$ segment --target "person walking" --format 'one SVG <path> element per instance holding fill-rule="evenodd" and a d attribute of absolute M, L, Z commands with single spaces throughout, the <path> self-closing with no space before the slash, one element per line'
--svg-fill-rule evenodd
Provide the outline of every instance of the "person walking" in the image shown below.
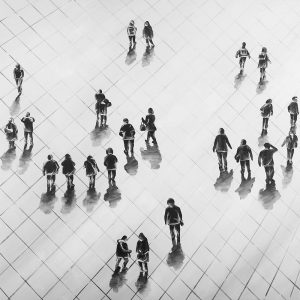
<path fill-rule="evenodd" d="M 157 144 L 156 138 L 155 136 L 155 132 L 157 129 L 155 125 L 155 119 L 154 110 L 151 108 L 148 109 L 148 115 L 144 118 L 146 119 L 142 118 L 142 122 L 145 127 L 145 128 L 147 131 L 147 139 L 144 141 L 148 144 L 151 137 L 153 144 Z"/>
<path fill-rule="evenodd" d="M 108 148 L 106 151 L 106 155 L 107 154 L 104 160 L 104 164 L 107 169 L 108 175 L 108 179 L 110 185 L 112 183 L 115 184 L 116 171 L 118 159 L 117 158 L 113 153 L 113 149 L 112 148 Z"/>
<path fill-rule="evenodd" d="M 96 105 L 95 103 L 95 108 L 97 116 L 97 122 L 99 119 L 99 115 L 100 117 L 100 126 L 102 127 L 106 127 L 107 125 L 107 108 L 111 106 L 111 102 L 108 99 L 100 97 L 98 97 L 103 99 L 101 100 L 97 100 Z"/>
<path fill-rule="evenodd" d="M 129 261 L 130 253 L 131 255 L 132 250 L 129 250 L 127 242 L 129 240 L 125 234 L 122 238 L 117 240 L 116 257 L 117 258 L 115 267 L 115 271 L 116 273 L 120 271 L 120 269 L 119 265 L 123 259 L 123 264 L 122 271 L 125 272 L 128 270 L 127 265 Z"/>
<path fill-rule="evenodd" d="M 13 118 L 10 118 L 8 122 L 5 127 L 4 131 L 6 135 L 6 137 L 9 143 L 9 149 L 16 149 L 15 142 L 18 138 L 18 130 Z"/>
<path fill-rule="evenodd" d="M 16 65 L 14 69 L 14 77 L 17 87 L 19 95 L 19 97 L 22 93 L 22 86 L 24 75 L 24 71 L 20 65 L 19 63 L 17 64 Z"/>
<path fill-rule="evenodd" d="M 140 239 L 137 241 L 136 250 L 138 263 L 140 268 L 140 272 L 145 272 L 147 275 L 148 271 L 149 253 L 149 244 L 147 239 L 143 233 L 140 233 L 138 237 Z"/>
<path fill-rule="evenodd" d="M 130 149 L 131 154 L 135 153 L 134 152 L 134 145 L 135 131 L 134 127 L 130 124 L 128 119 L 126 118 L 124 118 L 122 127 L 120 128 L 119 135 L 123 138 L 124 144 L 124 152 L 127 156 L 128 155 Z"/>
<path fill-rule="evenodd" d="M 36 120 L 32 117 L 31 117 L 29 112 L 27 112 L 25 116 L 21 120 L 24 124 L 24 131 L 25 145 L 26 147 L 28 140 L 28 136 L 30 139 L 30 145 L 33 145 L 33 124 L 35 121 Z"/>
<path fill-rule="evenodd" d="M 136 37 L 137 27 L 136 29 L 134 20 L 131 20 L 128 27 L 127 28 L 127 33 L 129 40 L 129 48 L 131 49 L 135 47 L 136 45 Z"/>
<path fill-rule="evenodd" d="M 242 47 L 238 50 L 236 54 L 236 58 L 239 58 L 240 72 L 239 74 L 242 75 L 244 71 L 245 62 L 247 57 L 250 59 L 250 54 L 248 50 L 246 48 L 246 44 L 244 41 L 242 44 Z"/>
<path fill-rule="evenodd" d="M 72 159 L 70 155 L 71 154 L 66 154 L 65 157 L 64 161 L 61 163 L 62 167 L 62 172 L 65 176 L 67 180 L 67 189 L 69 190 L 73 190 L 75 186 L 73 183 L 75 170 L 75 163 Z"/>
<path fill-rule="evenodd" d="M 148 20 L 144 23 L 143 36 L 146 41 L 147 45 L 147 47 L 153 47 L 155 46 L 152 40 L 154 35 L 153 32 L 153 30 Z"/>
<path fill-rule="evenodd" d="M 274 164 L 273 155 L 278 149 L 274 146 L 269 143 L 265 143 L 264 145 L 264 149 L 259 153 L 258 162 L 258 164 L 261 168 L 261 164 L 264 167 L 266 175 L 266 183 L 269 184 L 273 184 L 271 183 L 275 181 L 273 180 L 274 172 Z"/>
<path fill-rule="evenodd" d="M 287 151 L 287 165 L 292 165 L 293 163 L 292 161 L 294 153 L 294 149 L 297 148 L 298 142 L 298 138 L 293 127 L 292 127 L 289 132 L 289 135 L 287 136 L 282 144 L 282 148 L 285 144 L 286 145 Z"/>
<path fill-rule="evenodd" d="M 100 171 L 96 162 L 94 158 L 90 155 L 89 155 L 84 163 L 84 167 L 86 170 L 86 176 L 89 177 L 89 190 L 95 190 L 95 183 L 97 172 L 99 172 Z"/>
<path fill-rule="evenodd" d="M 261 53 L 260 53 L 258 58 L 259 62 L 258 63 L 258 67 L 260 70 L 260 78 L 259 83 L 262 84 L 266 77 L 266 68 L 268 67 L 268 63 L 271 62 L 268 56 L 267 52 L 267 48 L 265 47 L 263 47 Z"/>
<path fill-rule="evenodd" d="M 291 127 L 295 127 L 296 126 L 297 118 L 298 114 L 299 116 L 299 112 L 297 100 L 297 96 L 294 96 L 292 99 L 291 103 L 288 106 L 288 111 L 290 115 L 290 123 Z"/>
<path fill-rule="evenodd" d="M 262 119 L 263 117 L 262 128 L 262 135 L 267 134 L 268 125 L 269 121 L 269 119 L 273 114 L 273 110 L 272 99 L 268 99 L 264 105 L 260 108 Z"/>
<path fill-rule="evenodd" d="M 251 178 L 250 159 L 253 160 L 253 156 L 251 148 L 247 145 L 247 143 L 245 139 L 242 139 L 241 141 L 241 145 L 237 148 L 237 152 L 236 153 L 235 158 L 237 162 L 240 162 L 241 168 L 241 174 L 242 180 L 245 180 L 245 166 L 247 169 L 248 175 L 248 179 L 252 179 Z"/>
<path fill-rule="evenodd" d="M 54 160 L 52 155 L 48 155 L 47 158 L 47 160 L 43 166 L 43 173 L 44 177 L 46 174 L 47 184 L 47 192 L 54 191 L 55 187 L 56 175 L 57 174 L 59 170 L 59 166 L 57 162 L 57 161 Z"/>

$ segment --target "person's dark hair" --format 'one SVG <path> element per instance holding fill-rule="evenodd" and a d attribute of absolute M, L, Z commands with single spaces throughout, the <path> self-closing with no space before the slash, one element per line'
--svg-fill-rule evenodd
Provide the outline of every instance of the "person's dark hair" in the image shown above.
<path fill-rule="evenodd" d="M 71 158 L 70 154 L 65 154 L 65 159 L 71 159 Z"/>
<path fill-rule="evenodd" d="M 126 240 L 127 238 L 127 236 L 125 235 L 123 236 L 122 236 L 121 240 Z"/>
<path fill-rule="evenodd" d="M 51 160 L 53 156 L 50 154 L 47 156 L 48 160 Z"/>
<path fill-rule="evenodd" d="M 262 52 L 266 53 L 267 52 L 267 48 L 266 47 L 262 47 Z"/>
<path fill-rule="evenodd" d="M 272 99 L 268 98 L 270 99 L 266 100 L 266 103 L 272 103 Z"/>
<path fill-rule="evenodd" d="M 291 100 L 297 100 L 297 96 L 295 96 L 291 98 L 293 99 Z"/>
<path fill-rule="evenodd" d="M 106 154 L 113 154 L 113 150 L 110 146 L 106 151 Z"/>
<path fill-rule="evenodd" d="M 146 26 L 150 26 L 150 25 L 149 21 L 147 21 L 143 24 Z"/>
<path fill-rule="evenodd" d="M 142 233 L 140 233 L 138 237 L 142 239 L 142 240 L 146 240 L 146 238 L 144 234 Z"/>
<path fill-rule="evenodd" d="M 242 139 L 241 143 L 243 144 L 241 145 L 246 145 L 246 143 L 247 143 L 245 139 Z"/>
<path fill-rule="evenodd" d="M 167 204 L 175 204 L 175 202 L 173 198 L 169 198 L 167 201 Z"/>
<path fill-rule="evenodd" d="M 245 47 L 246 46 L 246 42 L 243 42 L 242 45 L 242 47 Z"/>
<path fill-rule="evenodd" d="M 99 93 L 102 93 L 102 89 L 99 89 Z"/>
<path fill-rule="evenodd" d="M 124 117 L 123 122 L 128 123 L 129 122 L 128 118 L 125 118 Z"/>
<path fill-rule="evenodd" d="M 268 143 L 264 143 L 264 147 L 268 149 L 270 149 L 270 144 Z"/>
<path fill-rule="evenodd" d="M 153 108 L 148 108 L 148 113 L 150 114 L 154 114 L 154 112 Z"/>
<path fill-rule="evenodd" d="M 222 128 L 219 129 L 220 134 L 224 134 L 225 132 L 226 131 Z"/>

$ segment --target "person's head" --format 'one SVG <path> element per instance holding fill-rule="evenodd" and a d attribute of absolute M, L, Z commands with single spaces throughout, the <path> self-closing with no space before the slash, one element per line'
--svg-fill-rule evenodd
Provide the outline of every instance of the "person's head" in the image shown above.
<path fill-rule="evenodd" d="M 265 150 L 266 149 L 270 149 L 270 144 L 268 143 L 264 143 Z"/>
<path fill-rule="evenodd" d="M 246 145 L 246 140 L 244 139 L 241 140 L 241 145 Z"/>
<path fill-rule="evenodd" d="M 102 89 L 99 89 L 99 93 L 102 94 Z"/>
<path fill-rule="evenodd" d="M 245 48 L 246 46 L 246 42 L 243 42 L 242 44 L 242 48 Z"/>
<path fill-rule="evenodd" d="M 150 114 L 154 114 L 154 112 L 153 108 L 148 108 L 148 113 Z"/>
<path fill-rule="evenodd" d="M 271 104 L 272 103 L 272 99 L 270 99 L 266 100 L 267 105 L 268 104 Z"/>
<path fill-rule="evenodd" d="M 297 102 L 297 96 L 293 96 L 295 97 L 292 97 L 292 101 Z"/>
<path fill-rule="evenodd" d="M 169 207 L 173 207 L 175 204 L 175 202 L 173 198 L 170 198 L 167 200 L 167 204 Z"/>
<path fill-rule="evenodd" d="M 67 160 L 71 159 L 71 158 L 70 154 L 65 154 L 65 159 Z"/>
<path fill-rule="evenodd" d="M 146 240 L 146 238 L 144 234 L 142 233 L 140 233 L 138 237 L 140 241 L 141 240 L 142 241 Z"/>
<path fill-rule="evenodd" d="M 30 117 L 30 112 L 27 112 L 26 115 L 26 117 Z"/>
<path fill-rule="evenodd" d="M 16 65 L 17 70 L 18 69 L 20 69 L 20 64 L 18 62 Z"/>
<path fill-rule="evenodd" d="M 124 124 L 128 124 L 129 122 L 128 118 L 124 118 L 123 121 Z"/>
<path fill-rule="evenodd" d="M 135 20 L 131 20 L 129 24 L 132 26 L 135 24 L 134 21 Z"/>
<path fill-rule="evenodd" d="M 88 155 L 87 158 L 88 161 L 91 161 L 93 159 L 92 155 Z"/>
<path fill-rule="evenodd" d="M 128 238 L 125 234 L 124 236 L 122 236 L 121 240 L 126 241 L 128 240 Z"/>
<path fill-rule="evenodd" d="M 222 128 L 220 128 L 219 131 L 220 134 L 224 134 L 225 132 L 226 131 Z"/>
<path fill-rule="evenodd" d="M 106 151 L 106 153 L 107 155 L 112 154 L 113 154 L 113 150 L 110 146 Z"/>
<path fill-rule="evenodd" d="M 267 48 L 266 47 L 262 47 L 262 51 L 263 53 L 267 53 Z"/>
<path fill-rule="evenodd" d="M 14 119 L 12 118 L 13 117 L 9 118 L 8 122 L 10 123 L 14 123 Z"/>
<path fill-rule="evenodd" d="M 147 20 L 144 24 L 145 26 L 149 26 L 150 24 Z"/>
<path fill-rule="evenodd" d="M 47 156 L 48 160 L 52 160 L 53 156 L 50 154 Z"/>

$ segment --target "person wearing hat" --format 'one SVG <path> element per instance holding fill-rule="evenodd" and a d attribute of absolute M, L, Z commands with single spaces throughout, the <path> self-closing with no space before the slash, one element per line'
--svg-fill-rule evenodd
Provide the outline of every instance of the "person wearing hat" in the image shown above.
<path fill-rule="evenodd" d="M 84 167 L 86 170 L 86 176 L 89 177 L 89 190 L 95 190 L 95 183 L 97 172 L 99 172 L 100 171 L 96 162 L 94 158 L 90 155 L 89 155 L 84 163 Z"/>
<path fill-rule="evenodd" d="M 242 44 L 242 47 L 238 50 L 236 54 L 236 58 L 241 58 L 239 59 L 240 71 L 240 75 L 242 75 L 244 70 L 245 63 L 247 56 L 250 60 L 250 54 L 248 50 L 246 48 L 246 44 L 244 41 Z"/>
<path fill-rule="evenodd" d="M 122 260 L 124 261 L 122 270 L 123 272 L 127 271 L 127 267 L 126 267 L 129 261 L 130 253 L 133 251 L 128 249 L 128 245 L 127 243 L 128 239 L 126 235 L 125 234 L 122 238 L 117 240 L 116 255 L 116 259 L 117 257 L 115 268 L 115 272 L 118 272 L 120 269 L 119 265 Z"/>
<path fill-rule="evenodd" d="M 132 155 L 134 152 L 134 145 L 135 131 L 134 127 L 130 124 L 128 119 L 126 118 L 123 119 L 123 124 L 120 129 L 119 134 L 123 139 L 124 143 L 124 152 L 127 156 L 129 152 L 129 147 Z"/>
<path fill-rule="evenodd" d="M 282 148 L 285 144 L 286 145 L 287 151 L 287 165 L 292 165 L 292 161 L 294 153 L 294 149 L 297 148 L 298 140 L 298 138 L 296 134 L 295 133 L 295 127 L 291 127 L 290 132 L 289 130 L 289 135 L 287 136 L 282 144 Z"/>
<path fill-rule="evenodd" d="M 245 171 L 245 167 L 247 167 L 248 177 L 249 180 L 251 178 L 250 159 L 253 160 L 253 156 L 251 148 L 247 145 L 247 143 L 245 139 L 243 139 L 241 140 L 241 144 L 237 149 L 237 151 L 235 156 L 235 160 L 238 162 L 240 162 L 241 168 L 241 172 L 242 180 L 245 180 L 245 175 L 244 177 Z"/>
<path fill-rule="evenodd" d="M 12 118 L 11 117 L 5 127 L 4 131 L 6 135 L 6 137 L 9 143 L 9 149 L 16 149 L 15 142 L 18 138 L 18 131 L 17 127 L 14 122 L 14 119 Z"/>
<path fill-rule="evenodd" d="M 262 129 L 262 133 L 267 132 L 268 124 L 270 116 L 274 115 L 273 114 L 273 110 L 272 99 L 268 99 L 264 105 L 260 108 L 262 119 L 263 117 Z"/>
<path fill-rule="evenodd" d="M 44 177 L 46 174 L 47 184 L 47 192 L 50 192 L 55 186 L 56 174 L 58 173 L 59 169 L 59 164 L 54 160 L 52 155 L 48 155 L 47 157 L 47 161 L 43 166 L 43 173 Z"/>
<path fill-rule="evenodd" d="M 148 273 L 149 252 L 149 244 L 147 239 L 143 233 L 140 233 L 138 237 L 140 239 L 137 241 L 136 250 L 138 263 L 140 268 L 140 272 L 143 272 Z"/>
<path fill-rule="evenodd" d="M 75 170 L 75 163 L 72 159 L 70 155 L 71 154 L 66 154 L 64 159 L 61 164 L 62 166 L 62 173 L 66 176 L 67 182 L 67 189 L 69 190 L 74 189 L 74 185 L 75 186 L 73 183 Z"/>
<path fill-rule="evenodd" d="M 288 106 L 288 111 L 290 114 L 290 121 L 291 127 L 295 126 L 297 121 L 297 117 L 299 113 L 298 105 L 297 100 L 297 96 L 294 96 L 292 99 L 291 103 Z"/>
<path fill-rule="evenodd" d="M 137 27 L 136 29 L 135 24 L 133 20 L 131 20 L 128 27 L 127 28 L 127 33 L 129 40 L 129 48 L 134 48 L 136 44 L 136 35 Z"/>
<path fill-rule="evenodd" d="M 19 63 L 17 64 L 16 65 L 14 69 L 14 77 L 18 90 L 19 95 L 23 94 L 22 93 L 22 84 L 24 75 L 24 71 L 21 67 Z"/>
<path fill-rule="evenodd" d="M 112 183 L 114 184 L 115 183 L 116 171 L 118 159 L 117 158 L 113 153 L 113 149 L 112 148 L 108 148 L 106 151 L 106 155 L 107 154 L 104 160 L 104 164 L 107 169 L 108 173 L 108 178 L 109 184 Z"/>

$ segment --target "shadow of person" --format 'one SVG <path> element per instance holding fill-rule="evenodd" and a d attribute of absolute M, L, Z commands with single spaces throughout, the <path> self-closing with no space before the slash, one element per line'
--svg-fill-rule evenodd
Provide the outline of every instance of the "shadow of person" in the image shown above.
<path fill-rule="evenodd" d="M 263 147 L 264 144 L 268 142 L 268 139 L 267 130 L 263 129 L 260 136 L 258 138 L 258 145 L 259 147 Z"/>
<path fill-rule="evenodd" d="M 140 272 L 136 282 L 135 285 L 137 289 L 140 294 L 144 294 L 144 295 L 146 294 L 148 279 L 148 274 L 145 272 Z"/>
<path fill-rule="evenodd" d="M 112 208 L 117 206 L 117 204 L 121 199 L 121 193 L 118 187 L 114 184 L 111 184 L 110 182 L 108 189 L 107 189 L 105 194 L 104 195 L 104 200 L 109 202 L 109 206 L 112 207 Z"/>
<path fill-rule="evenodd" d="M 18 95 L 13 102 L 9 109 L 10 110 L 10 114 L 11 116 L 15 116 L 19 114 L 21 109 L 20 104 L 20 95 Z"/>
<path fill-rule="evenodd" d="M 42 193 L 40 200 L 40 202 L 39 209 L 43 211 L 46 215 L 47 214 L 51 213 L 54 208 L 55 202 L 57 201 L 57 197 L 56 197 L 55 193 Z"/>
<path fill-rule="evenodd" d="M 281 165 L 282 172 L 283 176 L 282 182 L 283 188 L 285 188 L 291 183 L 293 175 L 293 166 L 291 164 L 287 164 L 287 166 L 285 166 Z"/>
<path fill-rule="evenodd" d="M 109 283 L 110 288 L 114 291 L 113 292 L 117 293 L 122 286 L 127 283 L 126 275 L 126 271 L 120 271 L 122 272 L 115 271 L 112 275 L 112 276 Z"/>
<path fill-rule="evenodd" d="M 264 208 L 268 210 L 274 209 L 273 208 L 275 203 L 281 196 L 278 190 L 276 190 L 276 185 L 275 180 L 271 180 L 273 181 L 271 183 L 267 183 L 265 188 L 264 189 L 260 189 L 259 194 L 259 201 L 261 201 Z"/>
<path fill-rule="evenodd" d="M 235 190 L 239 195 L 240 199 L 245 199 L 251 192 L 253 185 L 255 181 L 255 178 L 249 178 L 245 179 L 242 179 L 242 180 L 239 187 Z"/>
<path fill-rule="evenodd" d="M 232 180 L 233 180 L 233 171 L 231 168 L 230 172 L 227 171 L 221 172 L 214 185 L 215 189 L 218 191 L 224 192 L 228 192 L 230 188 Z"/>
<path fill-rule="evenodd" d="M 175 270 L 179 270 L 183 265 L 183 264 L 185 257 L 184 253 L 181 246 L 178 246 L 176 250 L 169 253 L 168 254 L 167 259 L 166 261 L 169 267 L 173 267 Z"/>
<path fill-rule="evenodd" d="M 76 194 L 74 189 L 68 189 L 64 194 L 64 195 L 61 200 L 62 200 L 62 204 L 61 211 L 62 214 L 67 214 L 71 212 L 74 208 L 76 205 L 77 197 L 76 199 Z"/>
<path fill-rule="evenodd" d="M 152 170 L 153 169 L 158 169 L 160 168 L 160 164 L 162 161 L 162 157 L 159 148 L 158 144 L 155 144 L 151 146 L 150 143 L 146 143 L 146 149 L 140 148 L 141 155 L 143 160 L 145 160 L 149 161 Z"/>
<path fill-rule="evenodd" d="M 1 157 L 2 164 L 1 167 L 2 170 L 9 170 L 11 167 L 13 162 L 16 158 L 16 148 L 9 148 Z"/>
<path fill-rule="evenodd" d="M 267 80 L 264 80 L 261 84 L 260 81 L 257 85 L 256 92 L 258 94 L 260 94 L 266 89 L 268 82 Z"/>
<path fill-rule="evenodd" d="M 21 157 L 19 159 L 19 167 L 20 169 L 19 174 L 24 174 L 27 170 L 29 166 L 31 161 L 33 145 L 29 145 L 31 146 L 27 149 L 26 144 L 23 149 L 23 151 Z"/>
<path fill-rule="evenodd" d="M 145 67 L 149 65 L 153 59 L 155 53 L 154 52 L 154 47 L 151 47 L 147 46 L 143 55 L 142 60 L 142 66 Z"/>
<path fill-rule="evenodd" d="M 247 76 L 246 74 L 241 74 L 239 73 L 235 76 L 234 81 L 234 88 L 237 89 L 239 88 L 244 80 Z"/>
<path fill-rule="evenodd" d="M 136 50 L 135 52 L 136 48 L 134 47 L 132 48 L 130 47 L 128 52 L 126 56 L 125 63 L 128 65 L 132 64 L 136 59 L 137 57 Z"/>
<path fill-rule="evenodd" d="M 90 137 L 92 141 L 92 144 L 94 147 L 99 146 L 102 144 L 103 140 L 108 139 L 111 134 L 111 130 L 108 125 L 104 126 L 99 126 L 99 122 L 97 120 L 94 130 L 90 133 Z"/>
<path fill-rule="evenodd" d="M 92 212 L 94 208 L 97 204 L 100 198 L 101 194 L 99 191 L 99 193 L 95 190 L 88 190 L 86 196 L 83 201 L 83 205 L 86 209 L 87 212 Z"/>
<path fill-rule="evenodd" d="M 126 155 L 127 162 L 124 166 L 125 171 L 130 175 L 136 175 L 138 170 L 138 162 L 135 158 L 133 154 L 132 156 Z"/>

